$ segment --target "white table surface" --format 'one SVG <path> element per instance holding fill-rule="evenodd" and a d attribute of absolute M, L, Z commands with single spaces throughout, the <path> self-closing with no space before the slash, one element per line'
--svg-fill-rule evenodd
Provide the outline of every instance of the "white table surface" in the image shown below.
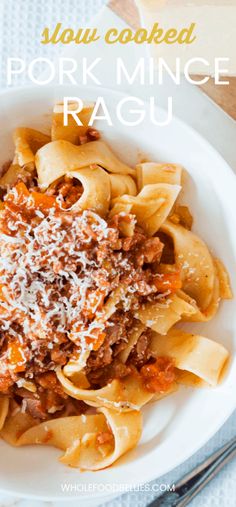
<path fill-rule="evenodd" d="M 7 56 L 26 58 L 28 62 L 37 56 L 54 57 L 56 47 L 40 45 L 40 35 L 44 26 L 53 26 L 61 19 L 66 26 L 75 27 L 82 26 L 97 14 L 100 8 L 105 4 L 105 0 L 0 0 L 0 88 L 4 88 L 6 83 L 3 71 Z M 159 105 L 165 106 L 167 95 L 173 95 L 175 105 L 175 114 L 180 117 L 196 129 L 217 148 L 236 172 L 236 152 L 235 148 L 236 130 L 236 123 L 209 100 L 197 89 L 185 83 L 180 87 L 174 87 L 170 81 L 156 91 Z M 236 459 L 224 468 L 220 474 L 191 502 L 191 507 L 236 507 Z M 197 453 L 186 462 L 170 473 L 156 481 L 159 484 L 171 484 L 184 474 L 189 471 L 206 457 L 236 434 L 236 412 L 230 418 L 217 434 Z M 106 503 L 107 507 L 145 507 L 158 495 L 152 488 L 155 483 L 150 483 L 150 491 L 129 493 L 118 497 Z M 79 501 L 45 502 L 20 499 L 0 494 L 0 507 L 10 506 L 25 507 L 60 507 L 72 507 L 81 505 Z M 121 23 L 109 9 L 105 8 L 96 18 L 96 22 L 102 27 L 111 26 Z M 147 88 L 141 88 L 132 88 L 132 93 L 145 98 L 151 91 Z M 134 50 L 127 51 L 122 56 L 128 61 L 140 55 L 134 55 Z M 111 87 L 116 85 L 109 81 L 109 75 L 103 76 L 103 84 Z M 21 77 L 13 85 L 20 86 L 27 84 L 27 80 Z M 92 501 L 90 505 L 93 507 L 99 503 Z M 96 52 L 102 51 L 98 44 Z M 103 47 L 103 58 L 107 49 Z M 69 48 L 66 53 L 74 53 Z M 96 26 L 94 21 L 90 26 Z"/>

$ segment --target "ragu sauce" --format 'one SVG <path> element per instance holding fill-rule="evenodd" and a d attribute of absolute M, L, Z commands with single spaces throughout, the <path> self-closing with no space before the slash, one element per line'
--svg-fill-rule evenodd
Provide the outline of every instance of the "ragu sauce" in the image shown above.
<path fill-rule="evenodd" d="M 1 330 L 0 353 L 0 393 L 7 393 L 15 397 L 27 397 L 26 410 L 40 418 L 71 409 L 71 413 L 83 410 L 83 403 L 71 399 L 62 391 L 55 374 L 55 369 L 86 351 L 90 352 L 85 369 L 88 380 L 93 389 L 99 387 L 112 378 L 123 378 L 135 367 L 141 374 L 147 389 L 153 391 L 166 390 L 174 379 L 174 370 L 171 361 L 163 358 L 154 363 L 148 348 L 149 339 L 145 334 L 140 337 L 126 365 L 120 362 L 119 353 L 126 345 L 134 323 L 133 311 L 148 300 L 154 301 L 157 296 L 167 292 L 172 293 L 181 287 L 179 273 L 159 274 L 155 270 L 161 258 L 163 245 L 158 237 L 148 238 L 140 227 L 135 226 L 134 234 L 131 238 L 123 237 L 121 224 L 122 220 L 134 222 L 134 216 L 128 214 L 118 215 L 109 220 L 105 220 L 91 210 L 73 213 L 73 205 L 84 190 L 73 181 L 63 180 L 48 193 L 41 193 L 39 188 L 28 189 L 21 181 L 6 195 L 0 215 L 0 320 Z M 125 293 L 113 314 L 106 320 L 102 319 L 104 305 L 112 294 L 121 284 L 125 289 Z M 23 388 L 25 381 L 31 386 L 31 392 Z"/>

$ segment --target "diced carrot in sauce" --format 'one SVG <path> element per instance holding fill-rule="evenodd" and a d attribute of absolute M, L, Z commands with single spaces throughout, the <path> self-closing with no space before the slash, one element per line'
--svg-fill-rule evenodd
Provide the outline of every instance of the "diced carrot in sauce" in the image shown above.
<path fill-rule="evenodd" d="M 167 391 L 175 379 L 175 373 L 173 361 L 168 358 L 164 357 L 158 357 L 154 363 L 147 364 L 142 367 L 140 371 L 141 376 L 145 387 L 149 392 L 163 392 Z"/>
<path fill-rule="evenodd" d="M 96 437 L 96 446 L 98 446 L 106 444 L 111 444 L 114 442 L 114 438 L 113 434 L 109 431 L 105 431 L 107 432 L 99 432 Z"/>
<path fill-rule="evenodd" d="M 163 292 L 170 291 L 171 293 L 175 292 L 182 287 L 182 284 L 179 271 L 175 271 L 177 272 L 166 273 L 158 275 L 153 281 L 154 284 L 159 292 Z"/>
<path fill-rule="evenodd" d="M 6 299 L 3 292 L 4 286 L 3 284 L 0 284 L 0 301 L 4 302 L 5 300 L 6 302 Z"/>
<path fill-rule="evenodd" d="M 39 209 L 43 211 L 47 211 L 52 208 L 56 206 L 56 197 L 48 195 L 44 193 L 36 192 L 37 191 L 29 192 L 26 186 L 23 182 L 19 182 L 14 188 L 14 189 L 17 194 L 17 198 L 14 193 L 10 192 L 6 197 L 6 202 L 13 202 L 19 205 L 25 204 L 25 202 L 29 200 L 29 205 L 34 208 Z"/>
<path fill-rule="evenodd" d="M 26 199 L 28 199 L 30 195 L 30 193 L 26 186 L 23 182 L 19 182 L 14 188 L 14 189 L 17 194 L 17 202 L 18 204 L 22 204 L 25 203 Z M 6 201 L 11 201 L 15 202 L 16 196 L 15 198 L 15 193 L 11 192 L 6 196 Z"/>
<path fill-rule="evenodd" d="M 99 327 L 97 328 L 94 327 L 92 331 L 91 332 L 91 336 L 88 336 L 88 334 L 85 338 L 87 345 L 91 345 L 92 343 L 92 350 L 98 350 L 103 343 L 106 336 L 106 333 L 102 331 L 101 330 Z M 86 329 L 83 328 L 79 326 L 77 326 L 76 331 L 76 333 L 80 333 L 79 332 L 83 333 Z"/>
<path fill-rule="evenodd" d="M 97 333 L 96 332 L 96 330 L 93 330 L 93 337 L 87 337 L 86 340 L 87 344 L 91 344 L 92 343 L 94 352 L 95 351 L 98 350 L 103 343 L 106 336 L 106 333 L 100 331 L 100 329 L 97 329 Z M 95 339 L 94 337 L 95 333 L 97 335 Z"/>
<path fill-rule="evenodd" d="M 56 197 L 47 195 L 47 194 L 42 193 L 33 191 L 34 192 L 30 193 L 30 197 L 33 203 L 34 207 L 41 210 L 42 211 L 49 211 L 51 208 L 56 206 Z"/>
<path fill-rule="evenodd" d="M 15 190 L 16 189 L 18 195 L 23 197 L 27 197 L 31 194 L 30 193 L 25 184 L 26 183 L 20 182 L 15 186 Z"/>
<path fill-rule="evenodd" d="M 87 297 L 83 311 L 86 317 L 91 318 L 92 318 L 95 312 L 101 310 L 104 301 L 105 295 L 104 291 L 100 289 L 95 289 L 97 290 L 89 291 L 87 293 Z"/>
<path fill-rule="evenodd" d="M 14 367 L 14 372 L 21 372 L 25 370 L 26 363 L 26 359 L 24 351 L 24 349 L 18 339 L 17 341 L 11 342 L 8 345 L 8 360 L 10 364 Z"/>

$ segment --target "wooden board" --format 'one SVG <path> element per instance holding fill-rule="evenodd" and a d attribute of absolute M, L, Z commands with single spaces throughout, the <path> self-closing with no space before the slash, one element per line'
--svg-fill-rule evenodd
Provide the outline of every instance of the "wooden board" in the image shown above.
<path fill-rule="evenodd" d="M 228 114 L 236 121 L 236 77 L 230 77 L 228 79 L 230 83 L 229 85 L 220 86 L 215 85 L 212 78 L 204 85 L 199 87 L 218 105 Z M 134 0 L 110 0 L 108 4 L 111 9 L 128 24 L 132 27 L 136 28 L 140 26 L 140 20 L 138 10 L 135 4 Z"/>

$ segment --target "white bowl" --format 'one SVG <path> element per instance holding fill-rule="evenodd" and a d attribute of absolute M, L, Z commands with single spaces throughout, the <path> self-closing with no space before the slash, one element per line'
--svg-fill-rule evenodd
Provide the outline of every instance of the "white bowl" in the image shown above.
<path fill-rule="evenodd" d="M 61 485 L 67 483 L 76 484 L 80 490 L 85 485 L 94 484 L 93 498 L 101 498 L 112 493 L 109 485 L 131 484 L 135 485 L 152 480 L 168 472 L 195 453 L 220 427 L 236 407 L 235 383 L 236 359 L 235 353 L 236 335 L 236 314 L 234 301 L 228 301 L 221 304 L 219 313 L 212 321 L 203 325 L 192 324 L 190 328 L 200 330 L 202 334 L 221 342 L 230 350 L 231 358 L 229 368 L 222 384 L 216 389 L 193 390 L 189 388 L 185 388 L 155 404 L 151 404 L 144 409 L 144 424 L 143 435 L 138 447 L 119 460 L 113 467 L 94 473 L 81 473 L 76 469 L 68 468 L 56 461 L 61 451 L 47 447 L 35 447 L 13 448 L 0 441 L 0 489 L 13 495 L 47 500 L 72 498 L 91 499 L 91 492 L 82 491 L 63 492 Z M 12 155 L 13 147 L 11 136 L 13 129 L 18 126 L 27 126 L 47 130 L 50 124 L 50 116 L 54 102 L 65 95 L 78 96 L 87 100 L 95 100 L 98 95 L 103 96 L 113 117 L 114 127 L 109 127 L 103 121 L 98 126 L 117 154 L 129 164 L 135 164 L 140 153 L 145 153 L 156 161 L 176 162 L 185 166 L 190 176 L 185 183 L 182 200 L 190 206 L 194 216 L 194 230 L 201 235 L 214 253 L 222 259 L 230 272 L 232 283 L 236 294 L 236 279 L 234 271 L 236 264 L 236 180 L 234 174 L 217 152 L 193 130 L 177 119 L 173 119 L 171 125 L 160 128 L 153 126 L 147 117 L 142 125 L 130 128 L 123 126 L 116 120 L 114 112 L 116 104 L 123 96 L 110 90 L 74 87 L 47 88 L 43 87 L 7 91 L 1 94 L 0 117 L 0 163 L 4 162 Z M 166 114 L 162 111 L 158 111 L 161 118 Z"/>

